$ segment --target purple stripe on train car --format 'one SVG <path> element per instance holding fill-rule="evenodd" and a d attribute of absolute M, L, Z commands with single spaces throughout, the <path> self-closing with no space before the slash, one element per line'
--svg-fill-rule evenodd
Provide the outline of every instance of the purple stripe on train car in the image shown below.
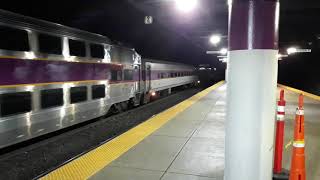
<path fill-rule="evenodd" d="M 38 60 L 7 59 L 3 58 L 4 59 L 0 59 L 0 85 L 34 84 L 40 83 L 61 82 L 74 81 L 97 80 L 103 80 L 110 79 L 110 69 L 119 70 L 123 69 L 121 65 L 108 64 L 88 63 L 78 63 L 62 61 Z M 179 72 L 180 71 L 151 71 L 151 80 L 155 80 L 160 79 L 158 74 L 163 73 L 167 74 Z M 139 81 L 139 71 L 133 71 L 133 81 Z M 145 78 L 141 77 L 141 81 Z M 167 76 L 164 78 L 168 78 Z"/>
<path fill-rule="evenodd" d="M 234 0 L 231 11 L 232 11 L 231 16 L 229 34 L 229 39 L 230 43 L 229 48 L 231 50 L 239 50 L 262 49 L 278 49 L 278 22 L 276 11 L 277 8 L 279 8 L 279 3 L 275 0 L 264 1 L 262 0 Z"/>
<path fill-rule="evenodd" d="M 0 85 L 30 84 L 43 83 L 55 82 L 74 81 L 97 80 L 101 80 L 108 79 L 108 75 L 112 67 L 119 68 L 119 66 L 109 64 L 81 63 L 75 63 L 63 61 L 36 60 L 8 59 L 0 59 Z"/>

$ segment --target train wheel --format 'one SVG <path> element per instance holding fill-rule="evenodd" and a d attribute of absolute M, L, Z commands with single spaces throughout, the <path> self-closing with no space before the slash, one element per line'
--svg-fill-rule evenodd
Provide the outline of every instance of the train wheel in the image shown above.
<path fill-rule="evenodd" d="M 106 115 L 107 117 L 117 113 L 118 112 L 114 105 L 112 105 L 109 109 Z"/>
<path fill-rule="evenodd" d="M 128 101 L 124 101 L 126 102 L 121 102 L 120 105 L 122 112 L 125 111 L 127 111 L 129 106 L 129 105 Z"/>

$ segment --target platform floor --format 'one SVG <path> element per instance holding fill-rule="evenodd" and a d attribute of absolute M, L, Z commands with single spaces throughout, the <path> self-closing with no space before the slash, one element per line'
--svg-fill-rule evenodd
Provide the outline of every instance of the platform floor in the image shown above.
<path fill-rule="evenodd" d="M 221 83 L 220 84 L 210 88 L 200 93 L 197 98 L 192 98 L 181 103 L 165 112 L 158 115 L 153 119 L 149 120 L 138 127 L 121 136 L 125 136 L 108 143 L 85 155 L 47 175 L 42 179 L 79 179 L 106 180 L 219 180 L 223 180 L 224 168 L 224 147 L 226 108 L 226 85 Z M 320 179 L 320 101 L 310 98 L 306 98 L 305 107 L 306 149 L 307 179 L 314 180 Z M 285 142 L 287 146 L 284 152 L 284 168 L 290 169 L 291 149 L 290 142 L 293 136 L 293 122 L 298 95 L 297 91 L 291 89 L 286 91 L 286 100 L 288 101 L 286 121 Z"/>
<path fill-rule="evenodd" d="M 225 85 L 213 91 L 197 102 L 185 111 L 178 115 L 162 127 L 105 168 L 90 178 L 96 180 L 157 180 L 161 179 L 166 180 L 191 180 L 195 179 L 204 180 L 222 180 L 224 167 L 224 138 L 225 102 Z"/>

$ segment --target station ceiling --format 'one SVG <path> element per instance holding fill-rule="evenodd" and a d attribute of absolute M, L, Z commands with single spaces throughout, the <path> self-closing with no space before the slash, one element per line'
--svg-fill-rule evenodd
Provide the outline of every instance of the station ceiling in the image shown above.
<path fill-rule="evenodd" d="M 184 14 L 176 10 L 172 0 L 86 0 L 68 1 L 64 0 L 46 1 L 37 1 L 5 0 L 8 2 L 2 3 L 1 8 L 7 10 L 29 16 L 38 18 L 105 35 L 114 40 L 122 42 L 128 46 L 134 47 L 139 53 L 146 57 L 195 64 L 211 64 L 219 68 L 225 66 L 214 56 L 205 54 L 206 50 L 215 50 L 227 45 L 227 37 L 218 48 L 210 45 L 208 39 L 211 34 L 216 33 L 223 35 L 227 35 L 228 23 L 228 13 L 227 0 L 199 0 L 200 5 L 192 13 Z M 280 0 L 281 6 L 280 29 L 280 47 L 284 48 L 293 44 L 298 44 L 302 46 L 308 46 L 317 41 L 317 38 L 320 34 L 320 2 L 316 0 Z M 144 16 L 153 16 L 154 20 L 153 25 L 144 25 Z"/>

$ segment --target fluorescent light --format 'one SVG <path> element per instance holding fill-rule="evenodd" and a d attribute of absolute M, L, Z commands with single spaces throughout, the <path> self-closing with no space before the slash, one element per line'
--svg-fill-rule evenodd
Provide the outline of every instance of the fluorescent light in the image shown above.
<path fill-rule="evenodd" d="M 297 51 L 297 48 L 293 47 L 291 47 L 287 49 L 288 56 L 289 55 L 296 53 L 297 53 L 298 49 Z"/>
<path fill-rule="evenodd" d="M 220 50 L 220 54 L 225 55 L 228 53 L 228 49 L 227 48 L 223 48 Z"/>

